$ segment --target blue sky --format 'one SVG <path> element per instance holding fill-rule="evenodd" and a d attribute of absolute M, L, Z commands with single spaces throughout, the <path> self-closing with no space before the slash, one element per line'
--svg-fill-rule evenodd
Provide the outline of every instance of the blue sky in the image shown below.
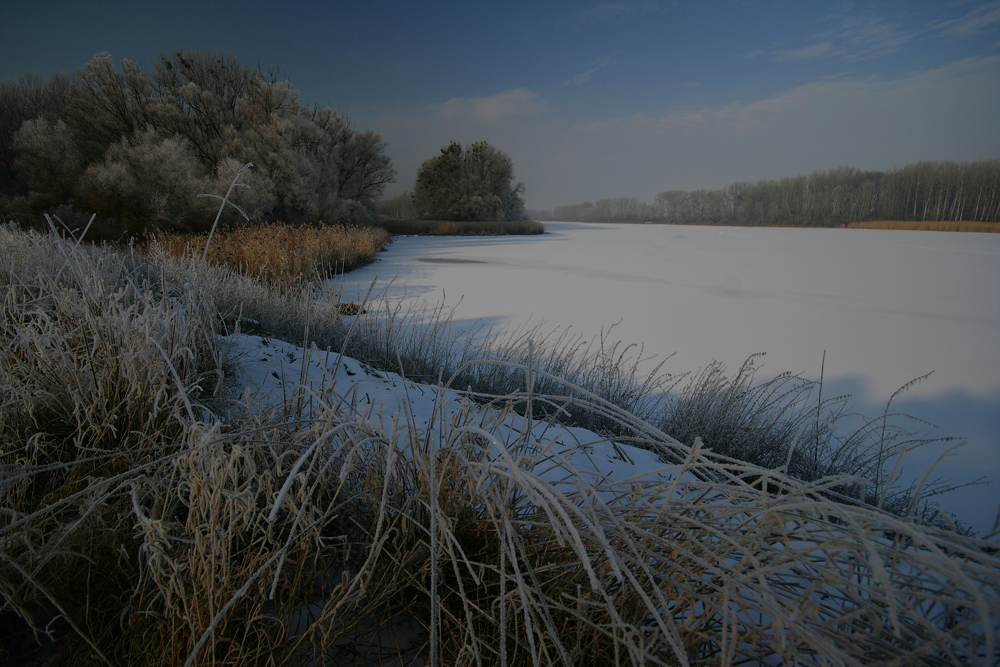
<path fill-rule="evenodd" d="M 539 208 L 615 196 L 651 198 L 661 190 L 715 188 L 735 181 L 777 178 L 845 165 L 881 170 L 923 159 L 969 160 L 1000 157 L 1000 1 L 815 2 L 811 1 L 595 2 L 308 2 L 245 0 L 238 2 L 7 2 L 0 3 L 0 79 L 34 73 L 71 72 L 102 51 L 148 64 L 175 47 L 231 50 L 245 62 L 280 67 L 308 103 L 328 104 L 348 113 L 358 127 L 382 131 L 399 175 L 389 194 L 412 187 L 418 164 L 453 139 L 465 142 L 485 139 L 511 155 L 530 207 Z"/>

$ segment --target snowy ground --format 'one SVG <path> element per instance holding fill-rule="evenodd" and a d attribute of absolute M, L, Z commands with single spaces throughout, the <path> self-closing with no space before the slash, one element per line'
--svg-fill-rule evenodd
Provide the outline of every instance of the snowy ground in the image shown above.
<path fill-rule="evenodd" d="M 502 451 L 516 456 L 516 443 L 528 441 L 542 444 L 550 449 L 550 455 L 542 468 L 534 471 L 549 482 L 570 484 L 575 487 L 593 480 L 677 482 L 674 491 L 678 498 L 686 492 L 685 481 L 697 481 L 688 473 L 677 473 L 681 466 L 664 464 L 653 452 L 613 442 L 588 430 L 535 420 L 527 423 L 515 412 L 471 403 L 454 391 L 407 381 L 395 373 L 380 371 L 351 358 L 317 351 L 304 356 L 302 347 L 278 340 L 249 335 L 238 335 L 224 339 L 229 352 L 238 360 L 231 386 L 239 389 L 239 399 L 268 411 L 300 403 L 295 388 L 301 385 L 308 389 L 300 395 L 303 414 L 309 414 L 313 409 L 310 394 L 336 398 L 337 405 L 345 414 L 362 416 L 385 432 L 390 432 L 393 420 L 413 425 L 423 440 L 429 430 L 428 442 L 441 443 L 454 428 L 440 429 L 439 424 L 455 424 L 462 409 L 473 415 L 470 420 L 490 435 Z"/>
<path fill-rule="evenodd" d="M 790 371 L 818 379 L 822 355 L 826 350 L 825 395 L 852 393 L 859 411 L 879 414 L 892 393 L 911 379 L 934 370 L 933 376 L 913 387 L 893 405 L 940 425 L 939 435 L 965 436 L 969 443 L 940 467 L 955 482 L 985 475 L 998 483 L 955 492 L 941 503 L 982 531 L 992 525 L 1000 498 L 1000 332 L 1000 235 L 867 230 L 685 227 L 548 223 L 545 236 L 481 238 L 463 237 L 400 237 L 375 263 L 338 281 L 346 299 L 362 297 L 376 277 L 390 298 L 459 304 L 454 317 L 465 324 L 517 325 L 543 320 L 553 327 L 567 327 L 589 337 L 620 321 L 612 331 L 618 340 L 640 343 L 660 360 L 674 353 L 664 369 L 675 373 L 695 370 L 718 358 L 734 370 L 751 354 L 765 351 L 764 375 Z M 931 460 L 915 457 L 909 467 L 914 474 Z"/>

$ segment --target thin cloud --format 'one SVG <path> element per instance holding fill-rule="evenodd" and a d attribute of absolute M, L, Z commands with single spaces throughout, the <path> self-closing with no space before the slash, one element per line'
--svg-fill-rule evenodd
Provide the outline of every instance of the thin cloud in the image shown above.
<path fill-rule="evenodd" d="M 642 113 L 571 127 L 574 165 L 602 164 L 596 178 L 581 168 L 567 164 L 554 171 L 564 177 L 571 174 L 576 197 L 564 195 L 559 204 L 621 193 L 633 193 L 648 198 L 660 190 L 720 187 L 734 181 L 784 177 L 844 165 L 868 169 L 882 169 L 923 159 L 981 159 L 995 154 L 1000 144 L 1000 133 L 994 120 L 1000 112 L 1000 56 L 972 58 L 891 81 L 875 77 L 830 79 L 803 85 L 764 99 L 665 115 Z M 549 188 L 572 189 L 563 183 L 546 183 L 547 174 L 524 173 L 524 180 L 547 195 Z"/>
<path fill-rule="evenodd" d="M 585 24 L 595 24 L 611 22 L 620 22 L 650 13 L 658 13 L 665 10 L 660 4 L 654 1 L 634 2 L 619 1 L 621 2 L 609 2 L 596 4 L 579 12 L 576 18 L 577 22 Z"/>
<path fill-rule="evenodd" d="M 791 62 L 819 58 L 836 57 L 846 59 L 869 59 L 898 52 L 918 34 L 913 30 L 908 30 L 897 24 L 886 22 L 883 18 L 866 15 L 854 15 L 852 16 L 828 17 L 836 20 L 841 24 L 838 28 L 826 31 L 813 37 L 817 42 L 804 48 L 787 50 L 755 51 L 745 54 L 743 58 L 751 58 L 766 54 L 775 62 Z"/>
<path fill-rule="evenodd" d="M 439 114 L 450 119 L 470 117 L 483 122 L 493 122 L 513 118 L 535 115 L 544 108 L 544 103 L 537 94 L 524 88 L 515 88 L 491 96 L 464 98 L 453 98 L 436 107 Z"/>
<path fill-rule="evenodd" d="M 882 17 L 875 16 L 868 12 L 852 14 L 833 14 L 824 18 L 824 22 L 834 22 L 836 26 L 816 34 L 811 38 L 818 43 L 804 49 L 784 51 L 772 51 L 768 53 L 775 62 L 785 60 L 799 60 L 814 57 L 837 57 L 847 59 L 869 59 L 898 52 L 918 35 L 920 31 L 906 28 L 900 24 L 888 22 Z M 759 55 L 758 51 L 747 55 Z"/>
<path fill-rule="evenodd" d="M 941 31 L 944 35 L 956 37 L 974 35 L 988 30 L 1000 24 L 1000 2 L 992 2 L 981 5 L 970 11 L 961 18 L 943 21 L 936 23 L 932 27 Z"/>
<path fill-rule="evenodd" d="M 789 61 L 795 61 L 827 56 L 831 55 L 832 42 L 823 42 L 801 49 L 771 52 L 771 57 L 774 62 Z"/>
<path fill-rule="evenodd" d="M 845 54 L 847 57 L 860 58 L 867 58 L 891 54 L 899 51 L 901 47 L 913 38 L 913 32 L 904 29 L 898 25 L 885 22 L 881 17 L 871 18 L 854 17 L 844 22 L 845 29 L 840 36 L 849 45 Z"/>
<path fill-rule="evenodd" d="M 568 85 L 581 85 L 590 81 L 593 74 L 607 66 L 611 61 L 606 58 L 600 62 L 594 67 L 583 72 L 569 79 L 565 83 Z"/>

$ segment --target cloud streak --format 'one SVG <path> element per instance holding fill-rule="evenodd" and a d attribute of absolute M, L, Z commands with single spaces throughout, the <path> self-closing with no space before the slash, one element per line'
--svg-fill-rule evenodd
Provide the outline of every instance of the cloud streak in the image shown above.
<path fill-rule="evenodd" d="M 991 2 L 975 8 L 960 18 L 940 22 L 934 25 L 942 34 L 953 37 L 969 36 L 978 34 L 1000 25 L 1000 2 Z"/>
<path fill-rule="evenodd" d="M 772 60 L 776 62 L 803 60 L 831 55 L 832 42 L 823 42 L 811 46 L 796 50 L 776 51 L 771 53 Z"/>
<path fill-rule="evenodd" d="M 845 56 L 855 58 L 868 58 L 888 55 L 900 51 L 903 46 L 913 38 L 914 32 L 903 29 L 900 25 L 888 23 L 882 18 L 853 17 L 844 21 L 844 29 L 839 38 L 846 42 L 845 51 Z"/>
<path fill-rule="evenodd" d="M 436 107 L 439 114 L 448 119 L 471 118 L 488 123 L 515 118 L 536 115 L 544 109 L 544 103 L 536 93 L 524 88 L 515 88 L 488 97 L 453 98 Z"/>
<path fill-rule="evenodd" d="M 593 74 L 608 66 L 611 62 L 609 58 L 605 58 L 595 66 L 571 78 L 565 82 L 568 85 L 581 85 L 589 82 Z"/>
<path fill-rule="evenodd" d="M 577 22 L 585 24 L 600 24 L 610 22 L 621 22 L 652 13 L 659 13 L 666 10 L 657 2 L 653 1 L 627 2 L 626 1 L 598 3 L 580 11 L 576 16 Z"/>

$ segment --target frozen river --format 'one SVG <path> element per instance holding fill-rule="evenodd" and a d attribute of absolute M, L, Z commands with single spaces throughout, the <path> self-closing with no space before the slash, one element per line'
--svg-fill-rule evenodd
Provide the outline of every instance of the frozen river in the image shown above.
<path fill-rule="evenodd" d="M 1000 235 L 868 230 L 756 228 L 546 223 L 547 235 L 527 237 L 406 237 L 396 239 L 379 261 L 345 277 L 346 299 L 365 293 L 375 276 L 391 298 L 457 305 L 455 318 L 512 326 L 543 321 L 552 327 L 566 327 L 590 339 L 615 322 L 614 338 L 638 344 L 661 360 L 672 354 L 663 370 L 674 373 L 697 370 L 718 358 L 733 372 L 752 353 L 767 352 L 759 378 L 789 371 L 816 379 L 826 350 L 824 395 L 852 393 L 857 410 L 879 415 L 891 394 L 903 384 L 933 370 L 934 374 L 899 397 L 894 406 L 939 425 L 938 435 L 964 436 L 969 442 L 942 464 L 948 478 L 956 482 L 986 475 L 994 484 L 962 490 L 943 498 L 941 504 L 983 532 L 993 523 L 1000 500 Z M 912 473 L 931 461 L 915 456 L 910 465 Z"/>

